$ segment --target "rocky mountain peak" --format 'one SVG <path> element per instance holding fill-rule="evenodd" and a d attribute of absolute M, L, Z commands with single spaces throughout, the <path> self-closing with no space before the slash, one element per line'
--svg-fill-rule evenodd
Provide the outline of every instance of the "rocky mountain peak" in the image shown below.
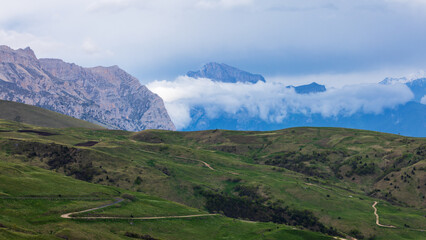
<path fill-rule="evenodd" d="M 410 88 L 414 95 L 414 99 L 413 100 L 417 102 L 421 102 L 424 97 L 426 97 L 426 74 L 423 70 L 413 74 L 408 75 L 407 77 L 403 77 L 395 78 L 389 77 L 380 82 L 380 84 L 390 85 L 395 84 L 404 84 L 408 87 Z"/>
<path fill-rule="evenodd" d="M 176 130 L 164 106 L 162 99 L 150 91 L 135 78 L 117 66 L 85 68 L 72 63 L 67 63 L 59 59 L 37 59 L 34 53 L 30 48 L 13 50 L 6 46 L 0 46 L 0 99 L 20 102 L 41 107 L 98 124 L 109 128 L 136 131 L 147 129 L 159 129 Z"/>
<path fill-rule="evenodd" d="M 211 62 L 204 65 L 201 70 L 195 71 L 188 71 L 187 76 L 195 78 L 208 78 L 214 81 L 224 82 L 231 83 L 241 82 L 246 83 L 255 83 L 259 81 L 266 82 L 263 76 L 259 74 L 253 74 L 236 68 L 222 63 Z"/>
<path fill-rule="evenodd" d="M 97 66 L 99 67 L 88 68 L 87 70 L 97 75 L 102 76 L 102 80 L 103 79 L 112 84 L 119 85 L 125 83 L 131 85 L 135 87 L 139 87 L 140 85 L 139 80 L 138 80 L 120 68 L 116 65 L 108 67 Z"/>
<path fill-rule="evenodd" d="M 380 84 L 407 84 L 411 82 L 413 82 L 420 79 L 426 79 L 426 72 L 422 70 L 421 71 L 415 72 L 402 77 L 388 77 L 381 81 Z"/>
<path fill-rule="evenodd" d="M 30 47 L 26 47 L 25 49 L 18 49 L 18 51 L 20 51 L 24 54 L 29 56 L 30 57 L 34 58 L 35 59 L 37 58 L 34 52 Z"/>
<path fill-rule="evenodd" d="M 7 46 L 3 45 L 1 46 L 0 47 L 0 62 L 3 63 L 16 63 L 26 65 L 34 64 L 37 60 L 36 56 L 32 49 L 28 47 L 24 49 L 22 49 L 14 50 Z"/>

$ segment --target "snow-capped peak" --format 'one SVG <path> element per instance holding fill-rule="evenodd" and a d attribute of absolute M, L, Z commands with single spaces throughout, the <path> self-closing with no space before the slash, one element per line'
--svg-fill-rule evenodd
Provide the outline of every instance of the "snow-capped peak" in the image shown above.
<path fill-rule="evenodd" d="M 422 70 L 418 71 L 418 72 L 410 74 L 406 77 L 393 78 L 389 77 L 380 82 L 382 84 L 393 84 L 400 83 L 405 84 L 421 78 L 426 78 L 426 72 Z"/>

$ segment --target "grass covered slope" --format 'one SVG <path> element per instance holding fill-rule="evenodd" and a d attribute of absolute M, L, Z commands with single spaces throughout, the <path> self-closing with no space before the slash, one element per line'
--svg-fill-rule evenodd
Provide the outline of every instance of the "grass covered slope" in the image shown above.
<path fill-rule="evenodd" d="M 99 185 L 77 180 L 57 173 L 21 163 L 0 161 L 0 239 L 133 239 L 260 239 L 280 239 L 284 238 L 299 239 L 332 239 L 321 234 L 300 230 L 293 229 L 288 226 L 270 223 L 249 223 L 220 216 L 213 216 L 194 218 L 146 220 L 132 220 L 132 217 L 149 216 L 182 216 L 207 212 L 144 194 L 113 187 Z M 89 220 L 76 220 L 60 218 L 61 214 L 83 210 L 103 205 L 114 201 L 113 198 L 121 198 L 126 199 L 119 204 L 91 213 L 92 216 L 107 216 L 126 217 L 129 219 Z"/>
<path fill-rule="evenodd" d="M 360 238 L 391 239 L 423 239 L 426 233 L 417 230 L 426 229 L 424 200 L 425 190 L 425 153 L 426 139 L 406 137 L 367 131 L 333 128 L 298 128 L 269 132 L 245 132 L 216 130 L 199 132 L 177 132 L 150 130 L 134 133 L 122 131 L 77 129 L 57 129 L 39 128 L 2 121 L 0 125 L 0 152 L 3 161 L 46 169 L 92 183 L 148 194 L 184 204 L 203 211 L 216 212 L 229 217 L 261 222 L 272 222 L 290 225 L 319 232 L 333 232 Z M 395 230 L 377 226 L 372 204 L 378 200 L 377 208 L 381 224 L 396 226 Z M 120 213 L 112 208 L 90 213 L 109 216 Z M 123 215 L 136 210 L 132 204 L 123 206 Z M 264 236 L 279 236 L 278 231 L 268 235 L 265 231 Z M 42 135 L 36 132 L 51 133 Z"/>
<path fill-rule="evenodd" d="M 70 127 L 79 128 L 102 129 L 103 127 L 95 124 L 71 117 L 52 111 L 42 108 L 21 103 L 14 102 L 8 101 L 0 100 L 0 119 L 4 119 L 12 121 L 20 122 L 37 126 L 56 128 L 63 128 Z"/>
<path fill-rule="evenodd" d="M 233 155 L 237 155 L 244 161 L 257 164 L 273 166 L 287 169 L 326 181 L 333 181 L 350 189 L 359 189 L 370 195 L 385 199 L 396 204 L 417 207 L 425 208 L 426 182 L 426 138 L 412 138 L 395 135 L 369 131 L 335 128 L 295 128 L 271 132 L 246 132 L 224 131 L 201 132 L 183 133 L 182 137 L 192 144 L 197 144 L 206 149 L 215 150 Z M 143 137 L 148 133 L 142 132 L 135 136 L 136 139 Z M 157 132 L 157 137 L 161 137 L 161 132 Z"/>

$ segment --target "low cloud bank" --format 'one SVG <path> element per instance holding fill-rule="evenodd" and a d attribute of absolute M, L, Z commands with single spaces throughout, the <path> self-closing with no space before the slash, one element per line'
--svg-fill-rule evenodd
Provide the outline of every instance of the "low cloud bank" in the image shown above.
<path fill-rule="evenodd" d="M 422 97 L 420 101 L 422 104 L 426 105 L 426 95 Z"/>
<path fill-rule="evenodd" d="M 404 84 L 385 85 L 381 84 L 364 84 L 350 85 L 339 88 L 330 89 L 325 92 L 305 95 L 298 94 L 292 89 L 286 88 L 286 83 L 274 82 L 259 82 L 255 84 L 241 83 L 230 83 L 214 82 L 206 78 L 194 79 L 186 76 L 182 76 L 173 81 L 155 81 L 146 85 L 149 89 L 163 98 L 166 107 L 172 120 L 178 129 L 186 128 L 191 122 L 190 109 L 196 106 L 200 106 L 204 108 L 208 117 L 212 119 L 217 118 L 220 113 L 234 114 L 242 110 L 246 110 L 250 116 L 258 117 L 267 122 L 274 123 L 282 123 L 288 115 L 293 113 L 312 114 L 320 114 L 325 117 L 349 116 L 357 112 L 378 114 L 387 108 L 392 108 L 410 101 L 414 96 L 410 89 Z"/>

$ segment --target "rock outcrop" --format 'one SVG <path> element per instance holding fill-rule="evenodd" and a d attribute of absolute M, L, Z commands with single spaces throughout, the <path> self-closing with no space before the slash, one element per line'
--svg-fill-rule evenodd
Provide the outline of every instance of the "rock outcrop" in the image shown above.
<path fill-rule="evenodd" d="M 74 117 L 96 123 L 111 129 L 120 129 L 132 131 L 138 131 L 146 129 L 157 129 L 176 130 L 164 106 L 163 100 L 144 86 L 140 84 L 138 80 L 116 66 L 106 67 L 85 68 L 57 59 L 37 59 L 34 53 L 30 48 L 14 50 L 6 46 L 0 46 L 0 99 L 24 103 L 41 107 Z"/>

